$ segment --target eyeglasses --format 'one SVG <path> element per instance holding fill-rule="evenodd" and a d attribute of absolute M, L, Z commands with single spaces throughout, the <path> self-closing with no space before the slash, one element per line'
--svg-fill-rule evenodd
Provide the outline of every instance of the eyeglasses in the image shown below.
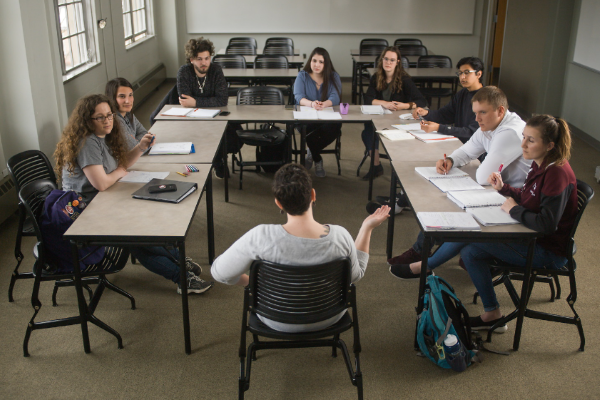
<path fill-rule="evenodd" d="M 395 59 L 383 58 L 384 63 L 385 62 L 391 63 L 395 63 L 399 60 Z"/>
<path fill-rule="evenodd" d="M 459 79 L 462 75 L 467 76 L 471 73 L 475 73 L 478 71 L 474 70 L 467 70 L 463 71 L 459 71 L 455 73 L 458 78 L 459 76 Z"/>
<path fill-rule="evenodd" d="M 112 121 L 114 117 L 115 114 L 114 113 L 110 113 L 105 116 L 93 117 L 91 119 L 96 121 L 100 123 L 102 123 L 107 119 L 110 121 Z"/>

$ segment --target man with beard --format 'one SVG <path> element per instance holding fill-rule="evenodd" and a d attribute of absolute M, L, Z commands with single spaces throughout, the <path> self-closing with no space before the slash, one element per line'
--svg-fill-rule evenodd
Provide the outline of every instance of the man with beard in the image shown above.
<path fill-rule="evenodd" d="M 221 66 L 211 63 L 211 58 L 214 53 L 214 44 L 209 40 L 202 37 L 198 39 L 190 39 L 185 47 L 186 64 L 180 67 L 177 76 L 177 88 L 179 96 L 179 103 L 184 107 L 190 108 L 215 107 L 223 107 L 228 105 L 228 93 L 227 84 Z M 240 124 L 228 124 L 226 129 L 227 147 L 228 153 L 237 153 L 241 146 L 235 130 L 242 129 Z M 222 164 L 222 160 L 218 160 L 215 164 L 215 175 L 219 178 L 223 178 L 226 166 Z"/>

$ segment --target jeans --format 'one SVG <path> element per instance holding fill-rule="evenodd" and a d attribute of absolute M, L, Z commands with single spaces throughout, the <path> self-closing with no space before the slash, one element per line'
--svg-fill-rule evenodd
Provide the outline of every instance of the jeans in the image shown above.
<path fill-rule="evenodd" d="M 364 129 L 362 132 L 361 137 L 367 151 L 372 151 L 373 140 L 375 133 L 373 125 L 371 122 L 364 124 Z M 378 150 L 379 148 L 379 139 L 377 138 L 375 142 L 375 149 Z"/>
<path fill-rule="evenodd" d="M 131 248 L 131 253 L 146 269 L 159 275 L 176 283 L 180 283 L 179 252 L 177 249 L 168 250 L 163 247 L 157 246 L 148 246 L 146 247 L 137 247 Z"/>
<path fill-rule="evenodd" d="M 424 246 L 425 237 L 422 231 L 418 234 L 417 240 L 412 246 L 414 250 L 420 254 L 422 250 L 423 244 Z M 441 239 L 437 238 L 433 239 L 429 239 L 433 241 L 431 246 L 436 245 L 440 246 L 444 243 Z"/>
<path fill-rule="evenodd" d="M 310 150 L 314 162 L 318 162 L 322 161 L 321 152 L 322 150 L 334 141 L 341 135 L 341 131 L 342 123 L 323 123 L 321 124 L 306 124 L 306 130 L 307 134 L 306 139 L 306 145 Z"/>
<path fill-rule="evenodd" d="M 494 259 L 498 259 L 507 263 L 519 266 L 525 267 L 527 260 L 528 245 L 520 243 L 510 243 L 506 244 L 492 243 L 472 243 L 461 250 L 461 257 L 462 257 L 472 281 L 480 295 L 485 312 L 493 311 L 499 307 L 494 289 L 490 266 L 490 262 Z M 535 248 L 532 267 L 537 268 L 560 269 L 566 264 L 567 260 L 565 257 L 561 257 L 536 244 Z"/>
<path fill-rule="evenodd" d="M 428 258 L 427 268 L 431 270 L 435 269 L 460 253 L 463 248 L 468 245 L 468 243 L 456 242 L 444 242 L 431 257 Z"/>

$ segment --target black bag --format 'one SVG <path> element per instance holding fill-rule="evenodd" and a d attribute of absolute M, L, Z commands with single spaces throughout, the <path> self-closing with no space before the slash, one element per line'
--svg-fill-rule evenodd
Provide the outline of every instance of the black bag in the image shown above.
<path fill-rule="evenodd" d="M 262 162 L 280 162 L 284 157 L 286 149 L 286 142 L 277 145 L 269 146 L 261 146 L 256 148 L 256 157 L 257 161 Z M 261 167 L 264 172 L 271 173 L 275 173 L 283 165 L 281 164 L 279 165 L 262 165 Z"/>

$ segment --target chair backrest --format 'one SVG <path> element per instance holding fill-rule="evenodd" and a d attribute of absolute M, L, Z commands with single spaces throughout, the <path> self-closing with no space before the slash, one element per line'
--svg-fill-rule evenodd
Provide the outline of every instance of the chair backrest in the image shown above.
<path fill-rule="evenodd" d="M 285 105 L 283 94 L 279 88 L 267 86 L 254 86 L 252 87 L 243 88 L 238 91 L 236 105 Z"/>
<path fill-rule="evenodd" d="M 379 56 L 387 46 L 386 45 L 378 44 L 369 44 L 367 45 L 361 45 L 360 50 L 360 55 L 372 55 Z"/>
<path fill-rule="evenodd" d="M 250 44 L 235 44 L 233 45 L 228 45 L 226 49 L 226 54 L 251 55 L 256 55 L 257 53 L 256 47 L 255 47 Z"/>
<path fill-rule="evenodd" d="M 395 46 L 400 47 L 398 46 L 413 45 L 422 45 L 422 41 L 420 39 L 412 38 L 400 38 L 395 40 L 394 45 Z"/>
<path fill-rule="evenodd" d="M 246 61 L 243 55 L 233 54 L 218 54 L 213 57 L 213 62 L 220 66 L 224 69 L 228 68 L 245 69 L 246 67 Z"/>
<path fill-rule="evenodd" d="M 256 57 L 254 63 L 254 69 L 288 69 L 289 67 L 288 60 L 286 56 L 282 55 L 260 55 Z"/>
<path fill-rule="evenodd" d="M 41 245 L 43 243 L 43 239 L 40 228 L 40 218 L 42 214 L 45 200 L 52 190 L 58 189 L 56 183 L 48 179 L 41 179 L 27 183 L 19 190 L 18 194 L 20 202 L 23 204 L 27 215 L 30 219 L 38 241 Z M 38 246 L 38 252 L 42 252 L 44 247 L 43 245 Z M 41 259 L 44 254 L 38 254 Z"/>
<path fill-rule="evenodd" d="M 52 166 L 45 154 L 38 150 L 28 150 L 17 154 L 10 158 L 7 163 L 7 167 L 15 185 L 17 193 L 24 186 L 29 183 L 37 180 L 46 179 L 52 181 L 56 186 L 57 182 L 56 177 Z"/>
<path fill-rule="evenodd" d="M 417 64 L 417 68 L 452 68 L 452 62 L 449 56 L 435 55 L 427 55 L 419 57 Z"/>
<path fill-rule="evenodd" d="M 574 222 L 570 235 L 571 239 L 574 238 L 577 228 L 582 216 L 585 209 L 587 205 L 594 195 L 594 191 L 590 185 L 583 181 L 577 179 L 577 185 L 578 211 L 576 216 Z M 572 254 L 572 251 L 568 251 L 567 254 Z"/>
<path fill-rule="evenodd" d="M 263 53 L 265 55 L 277 55 L 292 56 L 294 55 L 294 51 L 293 46 L 289 45 L 268 45 L 264 48 Z"/>
<path fill-rule="evenodd" d="M 267 39 L 265 43 L 265 48 L 270 46 L 274 46 L 289 45 L 293 48 L 294 48 L 294 43 L 292 39 L 287 37 L 272 37 Z"/>
<path fill-rule="evenodd" d="M 428 54 L 427 49 L 425 46 L 420 45 L 402 45 L 404 46 L 399 46 L 399 49 L 401 53 L 401 55 L 408 56 L 424 56 Z"/>
<path fill-rule="evenodd" d="M 175 84 L 159 104 L 157 108 L 153 112 L 150 117 L 150 126 L 154 125 L 155 121 L 155 118 L 165 105 L 170 104 L 179 104 L 179 97 L 177 88 L 177 84 Z"/>
<path fill-rule="evenodd" d="M 408 69 L 410 66 L 408 58 L 404 56 L 401 56 L 401 61 L 403 69 Z"/>
<path fill-rule="evenodd" d="M 249 285 L 250 293 L 249 297 L 251 310 L 257 314 L 277 322 L 299 324 L 308 324 L 322 321 L 335 316 L 347 309 L 349 305 L 351 278 L 351 262 L 347 257 L 322 264 L 313 266 L 297 266 L 283 265 L 260 260 L 254 261 L 250 269 Z"/>
<path fill-rule="evenodd" d="M 257 48 L 257 42 L 255 38 L 251 37 L 234 37 L 229 40 L 229 41 L 228 45 L 247 44 L 251 45 L 255 48 Z"/>
<path fill-rule="evenodd" d="M 387 47 L 389 46 L 388 42 L 386 39 L 374 38 L 366 38 L 361 40 L 360 45 L 361 50 L 363 46 L 376 45 Z"/>

